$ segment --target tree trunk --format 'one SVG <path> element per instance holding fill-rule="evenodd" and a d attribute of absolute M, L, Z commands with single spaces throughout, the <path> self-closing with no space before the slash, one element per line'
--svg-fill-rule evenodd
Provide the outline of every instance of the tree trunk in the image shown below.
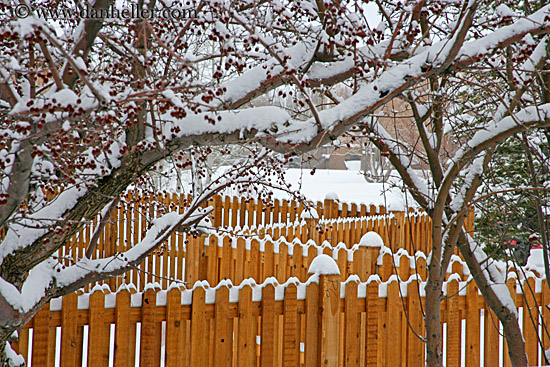
<path fill-rule="evenodd" d="M 427 367 L 442 367 L 443 365 L 442 340 L 441 329 L 441 318 L 440 314 L 441 310 L 441 298 L 440 298 L 442 290 L 438 275 L 430 273 L 427 281 L 426 288 L 425 310 L 426 308 L 425 321 L 427 346 Z"/>

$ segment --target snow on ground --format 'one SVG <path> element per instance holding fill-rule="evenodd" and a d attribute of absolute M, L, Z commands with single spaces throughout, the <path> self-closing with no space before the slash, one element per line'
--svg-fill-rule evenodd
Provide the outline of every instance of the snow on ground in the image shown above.
<path fill-rule="evenodd" d="M 404 194 L 399 187 L 394 187 L 400 182 L 396 179 L 390 179 L 390 183 L 371 183 L 367 182 L 359 171 L 355 170 L 316 170 L 315 174 L 311 175 L 309 170 L 288 169 L 285 176 L 293 188 L 299 189 L 309 200 L 318 201 L 324 200 L 327 194 L 336 193 L 340 201 L 359 204 L 361 203 L 387 206 L 391 210 L 400 210 L 407 206 L 417 206 L 414 201 L 409 195 L 406 199 Z"/>
<path fill-rule="evenodd" d="M 286 180 L 294 190 L 299 190 L 308 200 L 317 201 L 323 201 L 327 195 L 335 193 L 340 201 L 349 203 L 382 205 L 392 210 L 402 210 L 406 207 L 416 207 L 417 205 L 410 195 L 405 196 L 401 189 L 400 180 L 392 175 L 388 183 L 368 183 L 358 170 L 337 170 L 317 169 L 315 174 L 311 175 L 311 169 L 287 169 L 285 176 Z M 180 174 L 184 181 L 183 186 L 183 192 L 189 192 L 190 188 L 189 170 Z M 178 192 L 176 179 L 174 178 L 167 184 L 161 188 L 171 192 Z M 280 199 L 287 199 L 290 195 L 281 191 L 275 191 L 274 197 Z M 217 171 L 222 172 L 223 167 Z"/>

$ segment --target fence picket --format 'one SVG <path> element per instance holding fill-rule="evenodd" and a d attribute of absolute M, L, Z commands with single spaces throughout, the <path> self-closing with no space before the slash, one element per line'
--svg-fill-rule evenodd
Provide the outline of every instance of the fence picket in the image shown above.
<path fill-rule="evenodd" d="M 267 284 L 262 290 L 262 313 L 261 330 L 260 363 L 260 367 L 274 367 L 279 365 L 278 358 L 278 348 L 277 344 L 278 340 L 278 317 L 275 312 L 275 287 L 271 284 Z"/>
<path fill-rule="evenodd" d="M 505 342 L 503 346 L 503 367 L 512 367 L 512 365 L 511 361 L 509 357 L 509 352 L 507 343 Z M 517 304 L 518 296 L 516 288 L 516 284 L 511 283 L 513 282 L 508 282 L 506 285 L 510 293 L 510 295 L 513 301 Z"/>
<path fill-rule="evenodd" d="M 354 367 L 359 366 L 359 343 L 361 339 L 360 336 L 360 320 L 357 306 L 358 302 L 357 291 L 357 282 L 353 281 L 349 281 L 345 286 L 345 317 L 344 321 L 345 333 L 344 342 L 345 346 L 344 351 L 345 351 L 344 356 L 345 367 Z"/>
<path fill-rule="evenodd" d="M 256 333 L 257 327 L 256 322 L 256 318 L 253 314 L 252 295 L 252 288 L 247 285 L 239 290 L 238 314 L 237 359 L 238 365 L 247 366 L 255 366 L 256 362 L 256 357 L 255 353 L 256 345 Z"/>
<path fill-rule="evenodd" d="M 279 253 L 277 257 L 276 271 L 274 275 L 278 280 L 288 279 L 293 276 L 297 276 L 297 273 L 293 267 L 294 265 L 294 256 L 288 254 L 289 245 L 283 242 L 279 244 Z"/>
<path fill-rule="evenodd" d="M 140 366 L 147 367 L 160 367 L 161 343 L 161 323 L 156 320 L 156 314 L 158 310 L 156 303 L 156 290 L 150 287 L 143 295 L 142 301 L 141 328 L 140 357 Z"/>
<path fill-rule="evenodd" d="M 29 329 L 24 329 L 19 332 L 17 342 L 12 343 L 12 348 L 18 353 L 22 355 L 25 359 L 26 360 L 28 360 L 29 340 Z"/>
<path fill-rule="evenodd" d="M 220 263 L 220 268 L 218 272 L 218 279 L 212 284 L 216 284 L 224 279 L 233 279 L 234 275 L 231 271 L 232 254 L 232 250 L 230 238 L 228 236 L 224 236 L 223 239 L 222 247 L 218 247 L 218 255 Z"/>
<path fill-rule="evenodd" d="M 299 367 L 300 355 L 300 325 L 301 327 L 300 316 L 298 312 L 297 292 L 297 288 L 295 284 L 289 284 L 285 289 L 284 299 L 283 328 L 283 367 Z"/>
<path fill-rule="evenodd" d="M 209 323 L 206 317 L 205 296 L 205 290 L 202 286 L 194 288 L 192 302 L 191 325 L 191 337 L 190 360 L 190 366 L 207 366 L 209 359 L 208 351 L 209 341 Z"/>
<path fill-rule="evenodd" d="M 209 284 L 217 284 L 218 280 L 219 267 L 218 254 L 218 243 L 220 239 L 216 236 L 211 235 L 207 246 L 205 246 L 206 262 L 206 279 Z"/>
<path fill-rule="evenodd" d="M 480 311 L 478 303 L 478 288 L 474 281 L 468 283 L 466 290 L 466 312 L 465 316 L 466 322 L 466 342 L 465 365 L 474 367 L 476 366 L 480 366 L 481 362 L 480 357 L 480 352 L 481 348 L 480 343 L 481 326 L 480 319 Z"/>
<path fill-rule="evenodd" d="M 402 308 L 399 291 L 399 282 L 396 279 L 387 285 L 387 309 L 385 313 L 384 331 L 385 363 L 384 365 L 391 366 L 401 366 L 402 334 L 398 331 L 402 330 L 401 326 L 402 320 Z"/>
<path fill-rule="evenodd" d="M 76 293 L 72 293 L 62 298 L 61 325 L 62 329 L 61 338 L 61 353 L 65 356 L 60 362 L 61 367 L 70 367 L 78 364 L 79 347 L 77 335 L 77 297 Z"/>
<path fill-rule="evenodd" d="M 380 304 L 378 294 L 378 284 L 374 281 L 367 283 L 366 298 L 366 312 L 367 316 L 366 333 L 366 357 L 365 366 L 370 367 L 374 367 L 378 366 L 379 355 L 384 354 L 379 352 L 379 328 L 379 319 L 381 315 L 380 310 Z"/>
<path fill-rule="evenodd" d="M 495 362 L 499 360 L 499 321 L 493 311 L 485 304 L 484 317 L 484 366 L 492 366 Z"/>
<path fill-rule="evenodd" d="M 230 367 L 232 362 L 233 338 L 233 322 L 229 315 L 229 287 L 223 286 L 216 291 L 214 327 L 214 349 L 213 351 L 215 366 L 226 367 Z"/>
<path fill-rule="evenodd" d="M 261 266 L 260 268 L 261 261 L 260 244 L 258 240 L 252 238 L 251 242 L 249 267 L 247 277 L 250 277 L 254 279 L 260 279 Z"/>
<path fill-rule="evenodd" d="M 459 285 L 458 280 L 454 279 L 447 284 L 447 347 L 446 345 L 447 353 L 447 367 L 460 367 L 461 354 L 460 350 L 461 342 L 461 328 L 460 305 L 460 298 L 458 297 Z"/>
<path fill-rule="evenodd" d="M 129 316 L 131 309 L 130 291 L 126 288 L 122 288 L 117 292 L 116 297 L 115 322 L 115 351 L 114 358 L 115 366 L 120 367 L 133 367 L 133 363 L 135 359 L 135 347 L 136 339 L 135 332 L 136 328 L 135 323 L 131 322 Z"/>
<path fill-rule="evenodd" d="M 549 336 L 550 330 L 550 308 L 545 306 L 550 304 L 550 290 L 548 284 L 548 279 L 543 279 L 541 283 L 542 295 L 541 294 L 542 302 L 542 317 L 541 321 L 542 327 L 542 331 L 541 335 L 544 347 L 548 347 L 550 340 Z M 545 361 L 544 352 L 541 357 L 543 363 L 548 363 L 549 361 Z"/>
<path fill-rule="evenodd" d="M 526 351 L 530 365 L 538 365 L 538 336 L 539 316 L 538 303 L 535 296 L 535 280 L 533 277 L 529 277 L 523 285 L 523 335 L 524 335 Z"/>
<path fill-rule="evenodd" d="M 183 325 L 186 321 L 182 320 L 181 309 L 181 290 L 177 287 L 173 287 L 167 292 L 166 307 L 166 342 L 165 353 L 166 367 L 181 367 L 183 364 L 186 343 L 184 343 L 184 329 Z"/>
<path fill-rule="evenodd" d="M 416 366 L 420 366 L 424 360 L 424 343 L 420 338 L 424 338 L 424 326 L 422 314 L 420 291 L 420 287 L 419 280 L 415 279 L 408 284 L 407 292 L 408 310 L 408 316 L 410 324 L 410 328 L 407 329 L 407 365 L 411 367 Z"/>
<path fill-rule="evenodd" d="M 275 262 L 275 256 L 278 256 L 278 254 L 275 254 L 274 248 L 274 244 L 270 241 L 264 241 L 264 250 L 261 254 L 261 258 L 263 258 L 263 270 L 260 277 L 254 279 L 258 279 L 259 282 L 262 282 L 269 277 L 276 275 L 274 270 Z"/>
<path fill-rule="evenodd" d="M 33 331 L 33 339 L 32 360 L 33 366 L 40 367 L 44 367 L 51 364 L 47 363 L 51 360 L 51 356 L 55 354 L 55 345 L 51 349 L 50 329 L 49 325 L 50 305 L 48 303 L 40 310 L 34 318 L 32 323 Z M 55 334 L 54 335 L 53 343 L 55 343 Z M 51 329 L 55 332 L 55 328 Z"/>
<path fill-rule="evenodd" d="M 181 288 L 173 287 L 165 294 L 166 306 L 156 303 L 165 297 L 152 288 L 135 296 L 143 299 L 141 305 L 135 305 L 127 288 L 120 289 L 116 296 L 116 308 L 105 308 L 106 289 L 99 289 L 89 296 L 88 309 L 77 311 L 77 305 L 83 305 L 77 294 L 64 296 L 60 310 L 43 309 L 21 332 L 22 339 L 15 346 L 25 355 L 28 330 L 33 327 L 32 355 L 34 366 L 55 365 L 56 327 L 61 326 L 61 354 L 58 360 L 63 364 L 82 365 L 80 352 L 84 346 L 81 330 L 89 324 L 87 365 L 106 365 L 109 360 L 110 323 L 115 322 L 115 366 L 135 366 L 136 323 L 141 321 L 140 366 L 159 366 L 161 362 L 161 322 L 166 321 L 166 367 L 211 365 L 230 366 L 307 366 L 311 365 L 356 366 L 421 366 L 424 362 L 424 345 L 412 332 L 424 335 L 418 280 L 410 279 L 404 300 L 400 298 L 400 285 L 394 278 L 384 284 L 385 294 L 379 297 L 379 280 L 373 277 L 366 283 L 359 284 L 355 278 L 342 283 L 339 275 L 319 275 L 306 285 L 289 282 L 285 285 L 263 284 L 260 289 L 247 285 L 239 286 L 239 303 L 229 303 L 230 289 L 222 285 L 207 292 L 214 292 L 215 304 L 206 303 L 206 290 L 200 286 L 182 292 Z M 479 327 L 480 307 L 486 307 L 473 281 L 466 286 L 466 295 L 458 294 L 459 286 L 458 277 L 446 283 L 447 299 L 442 303 L 443 321 L 447 323 L 446 344 L 447 366 L 479 366 L 479 336 L 485 332 L 485 364 L 492 367 L 499 357 L 499 332 L 494 328 L 489 309 L 485 311 L 484 332 Z M 544 288 L 533 295 L 528 294 L 528 286 L 535 287 L 534 278 L 528 278 L 522 286 L 528 298 L 525 302 L 520 295 L 512 297 L 519 307 L 528 307 L 535 298 L 539 304 L 545 300 Z M 527 336 L 530 319 L 523 317 L 526 344 L 536 343 L 536 334 Z M 460 350 L 462 319 L 466 319 L 466 351 Z M 515 277 L 509 277 L 507 286 L 515 292 Z M 305 287 L 305 300 L 298 299 L 298 289 Z M 340 286 L 346 286 L 343 300 L 340 294 Z M 507 357 L 503 356 L 505 365 L 510 365 Z M 460 361 L 463 352 L 467 360 Z M 304 342 L 304 354 L 300 352 Z"/>
<path fill-rule="evenodd" d="M 320 335 L 340 335 L 340 286 L 339 275 L 321 275 L 319 281 L 319 305 L 320 307 L 319 312 L 321 320 L 320 330 L 319 331 Z M 326 338 L 321 338 L 320 347 L 320 360 L 322 365 L 326 367 L 338 367 L 338 360 L 340 343 Z"/>
<path fill-rule="evenodd" d="M 105 324 L 104 316 L 105 308 L 105 295 L 102 289 L 96 288 L 94 292 L 89 295 L 89 307 L 88 311 L 89 317 L 88 354 L 88 365 L 92 366 L 105 367 L 109 365 L 109 324 Z"/>

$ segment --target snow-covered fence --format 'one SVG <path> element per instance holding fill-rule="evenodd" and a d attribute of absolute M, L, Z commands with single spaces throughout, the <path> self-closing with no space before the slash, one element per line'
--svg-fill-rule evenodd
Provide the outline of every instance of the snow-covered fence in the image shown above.
<path fill-rule="evenodd" d="M 298 237 L 304 242 L 311 238 L 319 243 L 326 240 L 335 245 L 339 243 L 356 243 L 365 232 L 374 231 L 380 234 L 386 242 L 395 247 L 404 248 L 411 253 L 419 250 L 425 252 L 431 238 L 429 218 L 423 213 L 419 212 L 410 213 L 394 211 L 386 215 L 383 207 L 349 204 L 340 204 L 334 200 L 327 200 L 323 203 L 317 203 L 316 215 L 320 220 L 315 220 L 315 209 L 311 209 L 312 215 L 304 219 L 304 206 L 300 203 L 275 200 L 272 208 L 259 201 L 245 201 L 241 198 L 233 198 L 217 196 L 205 205 L 214 205 L 213 220 L 215 227 L 225 226 L 232 231 L 242 230 L 248 232 L 269 234 L 276 239 L 283 236 L 290 240 Z M 191 199 L 185 195 L 159 195 L 155 197 L 134 197 L 129 193 L 113 212 L 96 247 L 97 252 L 112 255 L 121 249 L 137 243 L 143 236 L 150 224 L 150 220 L 171 210 L 181 211 Z M 92 222 L 84 227 L 72 239 L 70 247 L 84 246 L 88 244 L 100 218 L 95 218 Z"/>
<path fill-rule="evenodd" d="M 312 239 L 317 243 L 328 242 L 334 246 L 340 243 L 353 244 L 358 243 L 361 237 L 366 233 L 372 231 L 377 233 L 381 236 L 385 243 L 395 248 L 402 248 L 412 253 L 417 251 L 428 252 L 431 247 L 431 224 L 428 216 L 422 212 L 407 213 L 401 212 L 397 212 L 384 215 L 378 215 L 359 217 L 353 217 L 315 220 L 310 218 L 292 223 L 279 223 L 265 226 L 241 229 L 240 233 L 247 234 L 270 235 L 274 240 L 284 236 L 288 241 L 298 237 L 302 242 Z"/>
<path fill-rule="evenodd" d="M 408 236 L 418 236 L 421 228 L 429 226 L 429 219 L 423 212 L 410 208 L 406 210 L 393 210 L 389 211 L 383 206 L 341 202 L 336 198 L 327 198 L 323 202 L 319 201 L 311 204 L 310 208 L 305 208 L 302 202 L 275 199 L 272 206 L 268 205 L 260 200 L 247 200 L 239 197 L 217 196 L 208 204 L 214 206 L 214 225 L 235 228 L 268 226 L 279 225 L 287 226 L 301 221 L 303 217 L 302 213 L 304 209 L 317 212 L 315 217 L 327 220 L 342 220 L 346 218 L 354 218 L 377 217 L 379 222 L 386 221 L 386 226 L 390 225 L 387 219 L 394 217 L 396 226 L 394 230 L 401 233 L 400 238 L 404 239 Z M 473 209 L 467 215 L 464 226 L 468 232 L 473 231 L 474 223 L 474 214 Z"/>
<path fill-rule="evenodd" d="M 274 276 L 279 282 L 283 282 L 292 277 L 305 281 L 307 277 L 307 270 L 314 259 L 319 255 L 323 254 L 328 255 L 336 261 L 344 280 L 348 275 L 356 274 L 365 281 L 369 275 L 376 273 L 378 259 L 383 243 L 378 235 L 372 232 L 371 240 L 366 240 L 354 246 L 347 246 L 342 243 L 337 246 L 332 246 L 327 242 L 317 245 L 313 240 L 303 243 L 297 239 L 288 243 L 283 237 L 276 241 L 268 237 L 260 240 L 253 238 L 248 238 L 212 235 L 202 243 L 195 243 L 187 248 L 186 259 L 185 279 L 190 285 L 199 280 L 207 280 L 210 284 L 215 284 L 224 279 L 230 279 L 237 284 L 247 278 L 252 278 L 259 282 Z"/>
<path fill-rule="evenodd" d="M 424 366 L 424 345 L 414 334 L 423 335 L 423 319 L 421 305 L 424 301 L 423 284 L 413 275 L 405 282 L 394 276 L 382 283 L 376 274 L 363 283 L 354 275 L 341 283 L 338 265 L 328 256 L 319 257 L 310 267 L 311 276 L 305 283 L 293 278 L 281 285 L 271 278 L 259 285 L 249 279 L 235 287 L 227 280 L 211 289 L 206 282 L 198 282 L 189 290 L 174 286 L 167 290 L 149 286 L 143 294 L 125 286 L 113 294 L 98 286 L 91 294 L 73 294 L 54 300 L 40 311 L 25 327 L 14 347 L 36 366 L 80 366 L 85 361 L 88 366 L 106 366 L 111 359 L 117 367 L 138 365 L 143 366 L 368 366 Z M 442 303 L 443 339 L 446 367 L 459 367 L 463 359 L 466 366 L 499 366 L 499 360 L 507 362 L 506 347 L 497 327 L 496 319 L 489 311 L 474 282 L 462 282 L 454 275 L 443 286 L 445 298 Z M 549 304 L 550 296 L 546 281 L 531 277 L 519 283 L 512 275 L 507 284 L 520 311 L 530 365 L 538 365 L 540 354 L 531 314 L 538 330 L 541 318 L 549 319 L 550 310 L 542 305 Z M 549 342 L 545 333 L 540 333 L 545 344 Z"/>
<path fill-rule="evenodd" d="M 343 281 L 350 275 L 356 275 L 363 281 L 373 274 L 377 274 L 384 280 L 397 273 L 402 279 L 408 279 L 410 275 L 418 273 L 422 279 L 426 279 L 426 256 L 420 252 L 410 255 L 405 249 L 399 249 L 393 256 L 390 248 L 386 247 L 380 237 L 375 232 L 369 232 L 356 244 L 351 246 L 341 243 L 334 247 L 327 242 L 317 245 L 312 239 L 305 243 L 298 240 L 288 242 L 282 238 L 276 241 L 266 238 L 260 240 L 226 236 L 212 236 L 203 242 L 193 243 L 187 248 L 186 257 L 185 280 L 190 285 L 199 280 L 206 280 L 211 284 L 216 284 L 225 279 L 230 279 L 237 284 L 247 278 L 253 278 L 259 283 L 270 277 L 274 277 L 281 283 L 293 276 L 302 281 L 307 280 L 307 269 L 315 257 L 321 254 L 329 255 L 337 262 Z M 449 271 L 458 275 L 464 280 L 470 275 L 467 266 L 458 256 L 453 255 Z"/>
<path fill-rule="evenodd" d="M 281 283 L 294 276 L 304 282 L 307 278 L 307 269 L 315 257 L 321 254 L 329 255 L 337 262 L 343 280 L 355 273 L 363 281 L 373 274 L 377 274 L 384 280 L 397 273 L 402 279 L 407 279 L 410 275 L 418 273 L 422 279 L 426 279 L 426 255 L 420 252 L 410 255 L 405 249 L 400 249 L 392 256 L 391 249 L 385 246 L 380 236 L 373 232 L 368 232 L 356 245 L 341 244 L 334 246 L 325 241 L 319 245 L 311 240 L 304 243 L 297 239 L 289 242 L 282 238 L 274 240 L 267 236 L 261 239 L 256 238 L 213 234 L 207 238 L 191 238 L 185 247 L 168 247 L 161 253 L 153 253 L 139 270 L 132 270 L 123 276 L 103 282 L 116 290 L 121 284 L 132 284 L 141 292 L 148 282 L 158 282 L 162 289 L 166 289 L 173 279 L 192 285 L 197 281 L 207 280 L 212 285 L 228 278 L 236 285 L 248 278 L 252 278 L 259 283 L 270 277 L 274 277 Z M 464 281 L 469 275 L 467 267 L 458 256 L 453 255 L 449 271 L 460 276 Z"/>
<path fill-rule="evenodd" d="M 372 231 L 379 233 L 386 245 L 396 250 L 402 248 L 413 254 L 419 251 L 426 253 L 431 249 L 431 225 L 428 215 L 420 212 L 394 212 L 387 214 L 379 214 L 383 210 L 378 209 L 368 213 L 376 215 L 352 218 L 318 219 L 308 211 L 299 212 L 301 220 L 293 223 L 278 223 L 256 227 L 230 228 L 229 232 L 237 234 L 254 235 L 261 241 L 271 236 L 272 240 L 280 240 L 283 236 L 289 242 L 299 239 L 303 244 L 311 240 L 320 245 L 326 241 L 336 248 L 342 242 L 350 248 L 367 232 Z M 170 210 L 181 211 L 188 198 L 177 196 L 160 195 L 153 198 L 134 198 L 129 194 L 113 213 L 97 243 L 92 258 L 113 256 L 126 250 L 141 241 L 149 225 L 149 220 Z M 146 283 L 158 281 L 166 288 L 173 278 L 190 282 L 207 278 L 203 276 L 190 276 L 184 273 L 186 258 L 190 258 L 197 247 L 204 250 L 203 239 L 195 239 L 183 233 L 174 233 L 164 245 L 137 268 L 127 273 L 125 282 L 119 278 L 106 281 L 114 290 L 122 283 L 134 283 L 141 291 Z M 97 226 L 98 218 L 77 232 L 68 245 L 59 250 L 59 258 L 68 266 L 73 260 L 82 258 Z M 220 207 L 240 200 L 218 197 L 212 203 Z M 334 212 L 339 206 L 332 200 L 326 200 L 326 208 L 333 206 Z M 355 214 L 357 210 L 347 211 L 343 214 Z M 303 278 L 306 269 L 300 269 Z M 255 210 L 263 211 L 257 205 Z M 224 278 L 219 276 L 216 281 Z M 351 205 L 354 209 L 359 207 Z M 185 249 L 190 249 L 188 254 Z"/>
<path fill-rule="evenodd" d="M 245 201 L 241 198 L 217 196 L 204 205 L 214 205 L 214 224 L 232 225 L 236 223 L 245 223 L 245 227 L 228 228 L 231 232 L 257 235 L 261 239 L 268 235 L 277 240 L 284 236 L 289 242 L 297 238 L 304 243 L 311 239 L 318 244 L 328 241 L 334 247 L 341 243 L 353 245 L 368 231 L 374 231 L 380 234 L 387 245 L 394 249 L 402 248 L 413 254 L 419 251 L 426 253 L 431 249 L 431 224 L 428 216 L 421 212 L 400 212 L 396 211 L 386 214 L 383 207 L 341 203 L 330 198 L 316 204 L 317 216 L 321 215 L 321 219 L 315 219 L 312 211 L 305 211 L 301 203 L 275 200 L 273 207 L 257 201 Z M 113 212 L 97 242 L 91 259 L 113 256 L 126 250 L 143 239 L 152 219 L 169 211 L 182 211 L 191 198 L 185 195 L 159 195 L 151 197 L 143 197 L 134 193 L 128 193 Z M 196 243 L 184 233 L 174 233 L 167 242 L 137 268 L 126 274 L 124 278 L 131 278 L 133 284 L 145 284 L 156 281 L 161 282 L 165 288 L 171 279 L 187 279 L 184 275 L 185 242 Z M 68 265 L 82 258 L 99 223 L 99 218 L 94 218 L 75 234 L 67 245 L 61 248 L 58 253 L 61 263 Z M 122 282 L 120 278 L 106 281 L 115 290 Z M 473 211 L 468 217 L 466 228 L 473 229 Z M 265 223 L 258 226 L 254 225 L 247 227 L 246 223 Z M 159 274 L 166 278 L 159 280 Z M 312 212 L 307 217 L 303 214 Z"/>
<path fill-rule="evenodd" d="M 431 223 L 426 213 L 410 211 L 392 211 L 387 213 L 384 207 L 371 205 L 350 203 L 340 203 L 336 200 L 328 199 L 323 202 L 314 203 L 309 211 L 317 213 L 318 221 L 312 218 L 303 220 L 304 207 L 302 203 L 275 199 L 272 206 L 257 200 L 247 200 L 238 197 L 216 196 L 204 205 L 213 205 L 213 224 L 217 227 L 225 227 L 234 231 L 238 229 L 247 232 L 270 234 L 275 240 L 284 235 L 289 241 L 296 237 L 304 242 L 308 239 L 313 239 L 317 242 L 328 241 L 334 245 L 341 243 L 356 243 L 365 232 L 374 231 L 380 234 L 386 242 L 405 249 L 411 253 L 419 250 L 426 252 L 430 245 L 431 237 Z M 97 245 L 97 251 L 112 255 L 120 248 L 137 243 L 145 233 L 151 219 L 170 210 L 182 210 L 190 200 L 189 195 L 167 194 L 150 197 L 143 197 L 128 193 L 113 212 Z M 72 239 L 71 246 L 85 246 L 90 240 L 99 220 L 95 218 L 92 222 L 84 227 Z M 473 210 L 467 217 L 465 227 L 469 231 L 473 231 Z"/>
<path fill-rule="evenodd" d="M 305 208 L 303 203 L 292 200 L 274 199 L 272 205 L 268 205 L 260 200 L 250 200 L 240 197 L 218 196 L 211 201 L 214 208 L 214 223 L 219 226 L 234 227 L 254 226 L 267 225 L 275 223 L 292 223 L 297 220 L 301 219 L 300 215 Z M 340 202 L 336 199 L 329 198 L 322 201 L 313 202 L 310 207 L 317 212 L 318 217 L 323 217 L 328 219 L 354 217 L 359 217 L 381 215 L 386 213 L 385 207 L 365 204 L 347 203 Z"/>

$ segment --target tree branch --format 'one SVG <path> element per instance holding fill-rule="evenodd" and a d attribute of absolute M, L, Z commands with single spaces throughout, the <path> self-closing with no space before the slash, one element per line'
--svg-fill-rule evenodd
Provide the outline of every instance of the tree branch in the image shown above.
<path fill-rule="evenodd" d="M 116 208 L 119 202 L 120 202 L 121 196 L 117 196 L 108 207 L 106 211 L 104 212 L 98 225 L 90 241 L 86 250 L 85 255 L 88 259 L 91 259 L 99 238 L 103 232 L 106 224 L 109 222 L 109 218 Z"/>

